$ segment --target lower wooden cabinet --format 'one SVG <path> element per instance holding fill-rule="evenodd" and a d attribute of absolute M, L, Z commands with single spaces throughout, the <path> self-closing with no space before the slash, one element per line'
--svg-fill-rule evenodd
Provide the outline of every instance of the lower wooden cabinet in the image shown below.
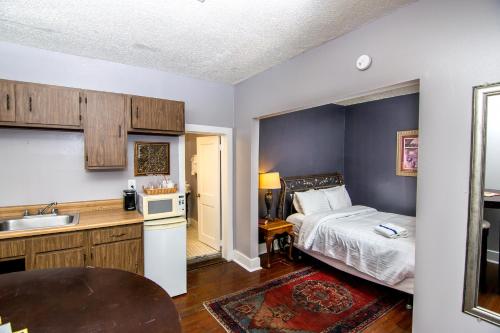
<path fill-rule="evenodd" d="M 34 259 L 34 264 L 32 269 L 62 268 L 71 267 L 85 267 L 85 248 L 76 248 L 78 249 L 63 250 L 45 253 L 39 253 L 35 254 Z"/>
<path fill-rule="evenodd" d="M 91 255 L 93 266 L 119 269 L 135 273 L 142 274 L 141 268 L 142 244 L 141 239 L 137 239 L 133 240 L 127 240 L 93 246 L 91 250 Z"/>
<path fill-rule="evenodd" d="M 98 228 L 85 231 L 61 233 L 15 239 L 0 240 L 0 273 L 9 273 L 2 270 L 2 263 L 8 265 L 9 261 L 25 260 L 25 270 L 90 266 L 95 267 L 119 269 L 143 275 L 144 271 L 142 222 L 130 225 L 105 228 Z"/>

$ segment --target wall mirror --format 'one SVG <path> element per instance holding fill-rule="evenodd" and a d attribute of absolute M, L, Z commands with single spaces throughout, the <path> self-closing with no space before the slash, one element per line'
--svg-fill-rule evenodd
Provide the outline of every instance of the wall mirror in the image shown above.
<path fill-rule="evenodd" d="M 500 223 L 500 83 L 496 84 L 479 86 L 474 88 L 470 186 L 469 213 L 464 298 L 463 307 L 465 312 L 500 326 L 500 267 L 499 263 Z"/>

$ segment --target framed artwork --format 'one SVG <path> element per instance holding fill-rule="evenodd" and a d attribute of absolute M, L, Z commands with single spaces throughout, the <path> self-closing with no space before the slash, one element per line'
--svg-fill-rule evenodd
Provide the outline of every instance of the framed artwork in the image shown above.
<path fill-rule="evenodd" d="M 165 142 L 135 142 L 134 163 L 134 176 L 159 175 L 170 175 L 170 150 L 169 143 Z"/>
<path fill-rule="evenodd" d="M 396 175 L 401 176 L 417 176 L 418 164 L 418 130 L 412 130 L 408 131 L 398 131 L 397 134 L 396 174 Z"/>

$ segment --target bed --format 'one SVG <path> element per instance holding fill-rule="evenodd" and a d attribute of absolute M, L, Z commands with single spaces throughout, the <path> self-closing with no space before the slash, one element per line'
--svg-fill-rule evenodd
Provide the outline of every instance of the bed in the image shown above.
<path fill-rule="evenodd" d="M 344 185 L 343 176 L 339 173 L 281 178 L 281 190 L 278 208 L 278 217 L 294 224 L 295 241 L 293 247 L 327 264 L 340 270 L 367 280 L 414 295 L 414 285 L 415 217 L 380 212 L 370 207 L 360 206 L 354 206 L 333 211 L 302 215 L 296 212 L 293 202 L 295 193 L 313 190 L 326 190 Z M 377 234 L 373 230 L 374 226 L 384 222 L 388 222 L 402 226 L 409 231 L 407 238 L 390 239 Z"/>

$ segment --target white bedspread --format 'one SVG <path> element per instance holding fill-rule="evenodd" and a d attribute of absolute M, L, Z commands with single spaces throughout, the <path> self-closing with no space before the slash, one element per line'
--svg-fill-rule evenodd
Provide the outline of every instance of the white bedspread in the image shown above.
<path fill-rule="evenodd" d="M 409 277 L 414 277 L 415 237 L 415 218 L 396 214 L 380 212 L 372 208 L 363 206 L 353 206 L 348 208 L 305 216 L 299 232 L 298 244 L 305 249 L 315 251 L 332 258 L 342 261 L 348 265 L 389 285 L 393 285 Z M 382 223 L 392 223 L 406 228 L 408 232 L 408 238 L 389 239 L 374 232 L 374 227 Z"/>

